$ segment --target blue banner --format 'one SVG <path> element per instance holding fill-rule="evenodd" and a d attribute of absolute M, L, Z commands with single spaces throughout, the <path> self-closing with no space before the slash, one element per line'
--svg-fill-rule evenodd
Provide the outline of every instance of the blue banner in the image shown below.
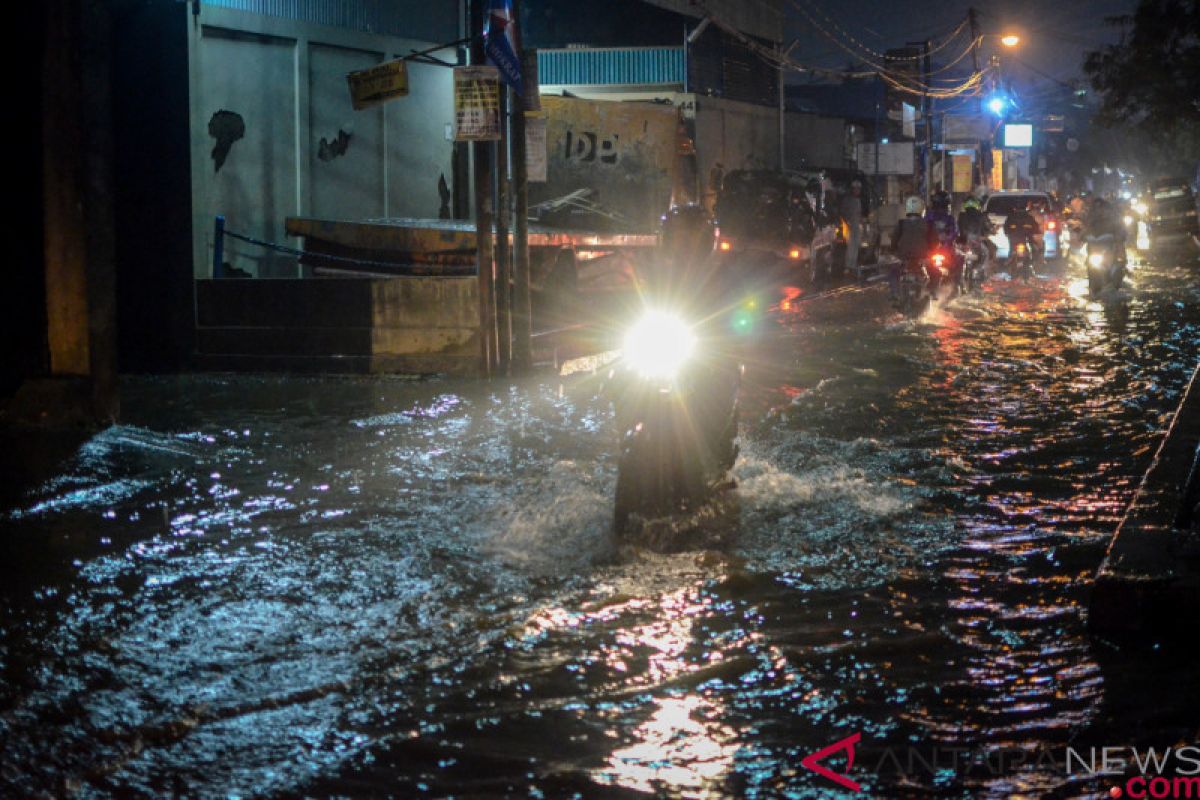
<path fill-rule="evenodd" d="M 513 17 L 511 0 L 490 0 L 486 13 L 484 28 L 484 48 L 489 61 L 497 67 L 503 81 L 511 86 L 519 96 L 523 94 L 520 63 L 516 50 L 516 21 Z"/>

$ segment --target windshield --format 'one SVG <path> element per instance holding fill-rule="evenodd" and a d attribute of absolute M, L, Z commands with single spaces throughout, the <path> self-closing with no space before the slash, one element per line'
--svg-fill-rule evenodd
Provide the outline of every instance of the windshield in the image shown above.
<path fill-rule="evenodd" d="M 988 213 L 1007 215 L 1018 209 L 1024 209 L 1026 204 L 1032 202 L 1036 211 L 1043 213 L 1048 209 L 1048 202 L 1045 197 L 1024 195 L 1022 196 L 994 196 L 988 199 L 986 207 Z"/>

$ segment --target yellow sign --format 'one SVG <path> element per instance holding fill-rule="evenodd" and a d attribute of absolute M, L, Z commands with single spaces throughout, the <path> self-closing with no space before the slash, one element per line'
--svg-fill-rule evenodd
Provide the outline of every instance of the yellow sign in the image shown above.
<path fill-rule="evenodd" d="M 360 110 L 409 93 L 407 66 L 405 60 L 397 59 L 366 70 L 349 73 L 347 77 L 353 108 Z"/>
<path fill-rule="evenodd" d="M 499 72 L 497 68 L 485 66 L 455 67 L 454 77 L 455 141 L 491 141 L 500 139 L 499 88 Z"/>
<path fill-rule="evenodd" d="M 992 149 L 992 165 L 991 187 L 993 191 L 999 191 L 1004 189 L 1003 176 L 1003 150 Z"/>
<path fill-rule="evenodd" d="M 952 186 L 952 191 L 956 193 L 969 193 L 973 188 L 972 183 L 973 163 L 970 155 L 955 155 L 951 157 L 953 179 Z"/>

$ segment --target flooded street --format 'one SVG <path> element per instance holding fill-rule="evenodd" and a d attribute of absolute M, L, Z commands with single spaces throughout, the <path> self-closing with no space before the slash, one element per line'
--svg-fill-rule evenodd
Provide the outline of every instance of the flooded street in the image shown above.
<path fill-rule="evenodd" d="M 853 776 L 871 796 L 1080 797 L 1106 793 L 1111 781 L 1066 771 L 1062 748 L 1197 742 L 1200 692 L 1193 665 L 1169 654 L 1124 655 L 1086 636 L 1084 614 L 1090 581 L 1200 354 L 1200 270 L 1168 259 L 1135 267 L 1122 295 L 1089 302 L 1082 266 L 1076 261 L 1028 286 L 1000 280 L 917 323 L 901 320 L 877 288 L 782 306 L 747 370 L 736 491 L 703 535 L 673 554 L 617 544 L 610 533 L 617 441 L 611 406 L 591 373 L 494 383 L 432 380 L 196 376 L 126 379 L 121 424 L 89 440 L 64 469 L 0 518 L 0 795 L 394 796 L 846 796 L 845 790 L 800 765 L 814 751 L 861 733 Z"/>

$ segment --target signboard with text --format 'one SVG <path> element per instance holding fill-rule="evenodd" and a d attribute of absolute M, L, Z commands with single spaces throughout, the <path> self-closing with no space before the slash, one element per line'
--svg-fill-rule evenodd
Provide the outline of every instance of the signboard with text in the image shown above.
<path fill-rule="evenodd" d="M 499 73 L 495 67 L 482 66 L 454 67 L 454 108 L 455 112 L 454 135 L 455 141 L 494 141 L 500 139 L 499 86 Z"/>
<path fill-rule="evenodd" d="M 368 69 L 349 73 L 347 78 L 353 109 L 360 110 L 373 106 L 394 98 L 408 95 L 409 89 L 407 66 L 405 60 L 397 59 Z"/>

